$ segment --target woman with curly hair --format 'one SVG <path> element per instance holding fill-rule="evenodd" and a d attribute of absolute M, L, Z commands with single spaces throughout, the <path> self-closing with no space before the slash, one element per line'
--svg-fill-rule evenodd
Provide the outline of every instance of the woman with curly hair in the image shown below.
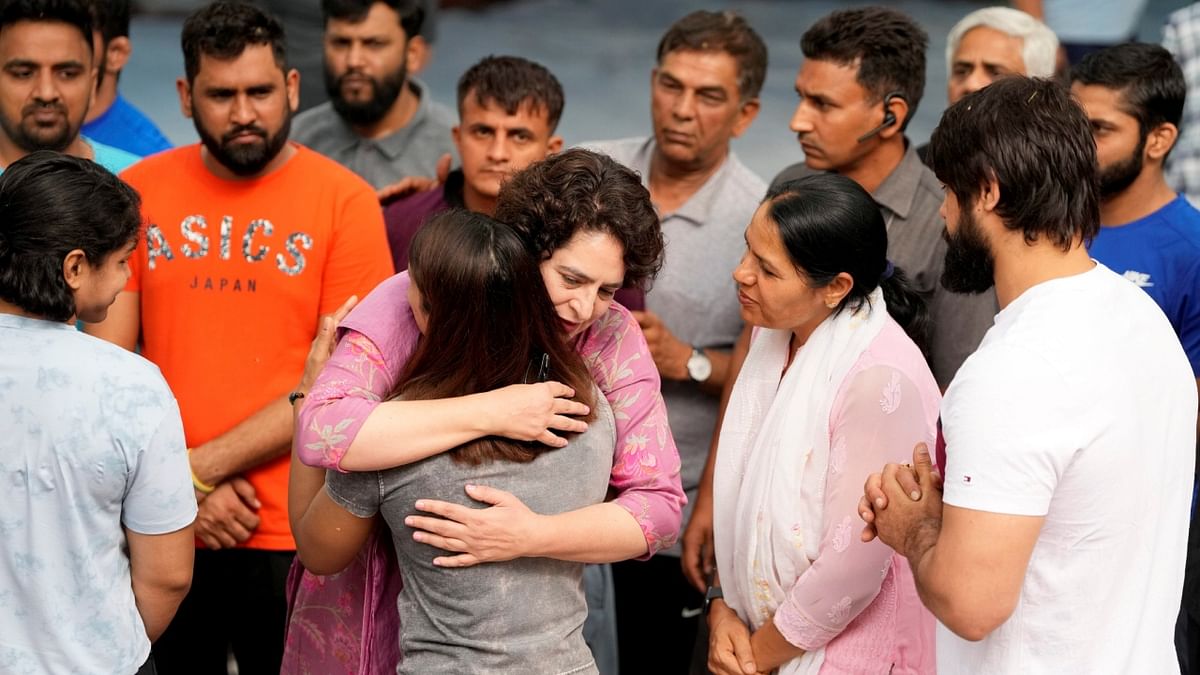
<path fill-rule="evenodd" d="M 414 531 L 401 534 L 444 551 L 432 564 L 446 568 L 531 557 L 594 563 L 647 557 L 675 542 L 684 495 L 678 477 L 679 462 L 659 390 L 659 377 L 635 319 L 611 298 L 619 287 L 646 287 L 661 266 L 663 242 L 656 214 L 637 175 L 607 157 L 583 150 L 571 150 L 539 162 L 511 178 L 500 194 L 496 219 L 514 228 L 536 258 L 563 337 L 582 356 L 593 379 L 614 413 L 615 431 L 609 489 L 614 499 L 555 515 L 536 514 L 512 494 L 484 485 L 464 485 L 465 495 L 491 508 L 476 509 L 442 500 L 422 499 L 418 507 L 429 515 L 410 515 L 403 523 Z M 554 432 L 581 432 L 585 427 L 576 416 L 585 412 L 570 387 L 551 381 L 438 400 L 387 400 L 413 354 L 419 333 L 411 302 L 411 280 L 404 272 L 381 284 L 341 323 L 337 347 L 313 385 L 298 416 L 290 500 L 293 528 L 319 488 L 297 489 L 305 480 L 305 465 L 344 471 L 375 471 L 415 462 L 481 438 L 495 436 L 559 447 L 567 442 Z M 386 538 L 373 537 L 348 569 L 333 577 L 318 577 L 296 567 L 284 672 L 394 672 L 397 661 L 396 599 L 399 583 Z"/>

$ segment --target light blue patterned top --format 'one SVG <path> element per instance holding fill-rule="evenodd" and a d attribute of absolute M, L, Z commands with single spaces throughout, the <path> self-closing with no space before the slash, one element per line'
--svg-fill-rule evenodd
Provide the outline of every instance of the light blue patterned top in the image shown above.
<path fill-rule="evenodd" d="M 133 674 L 147 658 L 151 647 L 134 600 L 124 528 L 147 535 L 171 533 L 193 522 L 197 510 L 189 474 L 184 437 L 177 404 L 157 368 L 144 359 L 108 343 L 76 331 L 71 325 L 0 314 L 0 673 Z"/>

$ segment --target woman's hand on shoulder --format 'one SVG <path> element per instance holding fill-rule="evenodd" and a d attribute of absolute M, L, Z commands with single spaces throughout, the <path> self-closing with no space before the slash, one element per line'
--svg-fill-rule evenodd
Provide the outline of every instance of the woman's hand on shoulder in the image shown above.
<path fill-rule="evenodd" d="M 571 399 L 575 394 L 574 389 L 557 382 L 549 381 L 533 384 L 512 385 L 483 394 L 486 399 L 484 408 L 492 418 L 488 428 L 491 434 L 523 441 L 537 441 L 552 447 L 564 447 L 568 441 L 553 432 L 581 433 L 587 430 L 587 423 L 573 417 L 589 414 L 588 406 Z"/>

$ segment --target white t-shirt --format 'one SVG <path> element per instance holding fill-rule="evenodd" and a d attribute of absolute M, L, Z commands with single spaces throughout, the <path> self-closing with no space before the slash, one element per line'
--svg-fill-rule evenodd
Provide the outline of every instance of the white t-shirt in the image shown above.
<path fill-rule="evenodd" d="M 967 360 L 948 389 L 941 412 L 947 449 L 945 504 L 987 512 L 1045 517 L 1013 615 L 981 642 L 966 642 L 939 624 L 936 656 L 940 674 L 1178 674 L 1173 633 L 1181 598 L 1196 439 L 1197 393 L 1189 363 L 1165 316 L 1146 293 L 1099 264 L 1092 271 L 1032 287 L 999 313 L 977 352 Z"/>
<path fill-rule="evenodd" d="M 147 535 L 167 534 L 192 523 L 197 511 L 178 406 L 156 366 L 118 346 L 78 332 L 73 325 L 0 314 L 0 497 L 0 674 L 9 675 L 69 674 L 73 675 L 134 674 L 147 659 L 151 646 L 134 597 L 125 529 Z"/>

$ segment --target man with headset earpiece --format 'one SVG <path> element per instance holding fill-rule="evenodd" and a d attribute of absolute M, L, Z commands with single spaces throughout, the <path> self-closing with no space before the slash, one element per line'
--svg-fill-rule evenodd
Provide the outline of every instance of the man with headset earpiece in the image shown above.
<path fill-rule="evenodd" d="M 938 213 L 944 198 L 937 178 L 920 160 L 903 132 L 923 96 L 927 35 L 913 20 L 896 10 L 874 7 L 836 11 L 815 22 L 801 39 L 804 58 L 794 84 L 800 99 L 790 125 L 804 152 L 804 161 L 782 171 L 775 179 L 776 184 L 822 171 L 838 172 L 856 181 L 876 199 L 888 229 L 888 256 L 918 290 L 935 301 L 948 293 L 939 286 L 946 246 L 942 238 L 943 220 Z M 713 447 L 709 455 L 692 516 L 682 537 L 684 566 L 694 577 L 705 565 L 705 542 L 711 551 Z M 953 357 L 958 319 L 934 316 L 930 362 L 940 385 L 946 387 L 962 359 Z M 744 331 L 735 347 L 726 383 L 735 382 L 749 346 L 749 331 Z"/>

